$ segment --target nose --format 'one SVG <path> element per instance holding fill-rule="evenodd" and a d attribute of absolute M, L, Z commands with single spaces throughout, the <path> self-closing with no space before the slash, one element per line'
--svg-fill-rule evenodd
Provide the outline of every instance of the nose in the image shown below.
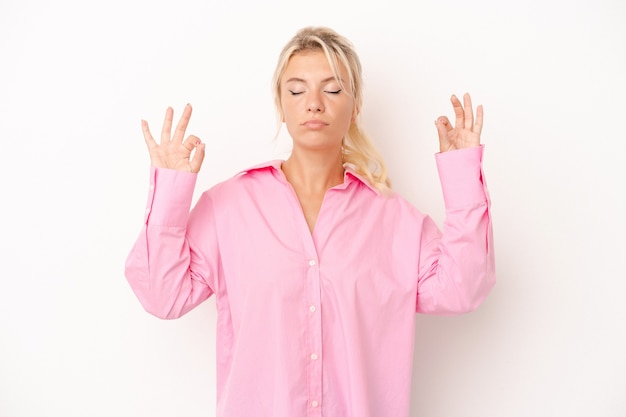
<path fill-rule="evenodd" d="M 324 109 L 321 98 L 319 94 L 320 93 L 311 93 L 309 97 L 309 102 L 307 107 L 307 111 L 309 112 L 316 113 L 323 112 Z"/>

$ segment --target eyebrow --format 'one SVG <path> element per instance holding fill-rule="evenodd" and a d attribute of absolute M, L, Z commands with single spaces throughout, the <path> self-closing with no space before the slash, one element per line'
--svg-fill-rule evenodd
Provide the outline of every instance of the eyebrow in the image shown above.
<path fill-rule="evenodd" d="M 343 83 L 343 79 L 333 76 L 321 80 L 321 83 L 325 83 L 333 81 L 338 81 L 342 83 Z M 306 80 L 297 77 L 293 77 L 286 80 L 285 83 L 295 82 L 299 82 L 306 83 Z"/>

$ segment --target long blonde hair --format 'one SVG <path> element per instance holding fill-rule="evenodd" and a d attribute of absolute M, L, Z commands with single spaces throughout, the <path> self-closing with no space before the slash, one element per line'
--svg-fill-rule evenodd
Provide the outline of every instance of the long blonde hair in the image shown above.
<path fill-rule="evenodd" d="M 272 84 L 279 128 L 282 123 L 283 117 L 281 97 L 281 80 L 290 58 L 301 51 L 322 50 L 339 81 L 339 63 L 343 64 L 349 74 L 349 81 L 353 95 L 357 116 L 350 126 L 343 140 L 343 159 L 344 163 L 351 165 L 355 171 L 367 180 L 373 186 L 380 190 L 384 190 L 391 187 L 390 181 L 387 176 L 387 170 L 383 158 L 359 124 L 359 117 L 363 100 L 363 90 L 362 69 L 360 61 L 351 42 L 328 27 L 309 27 L 301 28 L 296 34 L 284 47 L 280 55 L 273 77 Z"/>

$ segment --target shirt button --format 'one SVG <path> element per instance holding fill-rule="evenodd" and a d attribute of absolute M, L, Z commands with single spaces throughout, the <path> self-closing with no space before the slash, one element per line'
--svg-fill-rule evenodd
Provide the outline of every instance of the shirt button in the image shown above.
<path fill-rule="evenodd" d="M 316 307 L 313 305 L 312 304 L 309 308 L 309 310 L 312 314 L 313 313 L 316 311 Z"/>
<path fill-rule="evenodd" d="M 318 359 L 318 355 L 315 353 L 314 353 L 310 355 L 310 357 L 312 360 L 316 360 Z"/>
<path fill-rule="evenodd" d="M 314 260 L 310 260 L 309 263 L 310 266 L 314 266 L 316 265 L 316 261 Z"/>
<path fill-rule="evenodd" d="M 319 406 L 319 405 L 318 401 L 315 401 L 315 400 L 311 402 L 311 406 L 315 408 Z"/>

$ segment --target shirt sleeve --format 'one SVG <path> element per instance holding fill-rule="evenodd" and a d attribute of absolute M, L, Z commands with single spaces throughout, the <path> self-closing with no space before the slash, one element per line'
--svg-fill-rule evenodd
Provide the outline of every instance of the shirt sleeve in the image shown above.
<path fill-rule="evenodd" d="M 150 171 L 150 186 L 144 224 L 140 233 L 126 260 L 125 275 L 132 289 L 146 311 L 160 318 L 173 319 L 182 316 L 208 298 L 214 292 L 208 282 L 211 272 L 204 261 L 199 266 L 195 255 L 197 251 L 193 242 L 188 236 L 188 224 L 190 216 L 190 209 L 197 175 L 192 173 L 152 167 Z"/>
<path fill-rule="evenodd" d="M 416 310 L 421 313 L 447 315 L 467 313 L 476 309 L 488 295 L 495 284 L 495 264 L 491 215 L 490 210 L 490 200 L 482 168 L 483 145 L 476 147 L 436 154 L 436 160 L 444 198 L 446 216 L 441 232 L 430 218 L 425 219 L 422 230 L 418 291 Z"/>

